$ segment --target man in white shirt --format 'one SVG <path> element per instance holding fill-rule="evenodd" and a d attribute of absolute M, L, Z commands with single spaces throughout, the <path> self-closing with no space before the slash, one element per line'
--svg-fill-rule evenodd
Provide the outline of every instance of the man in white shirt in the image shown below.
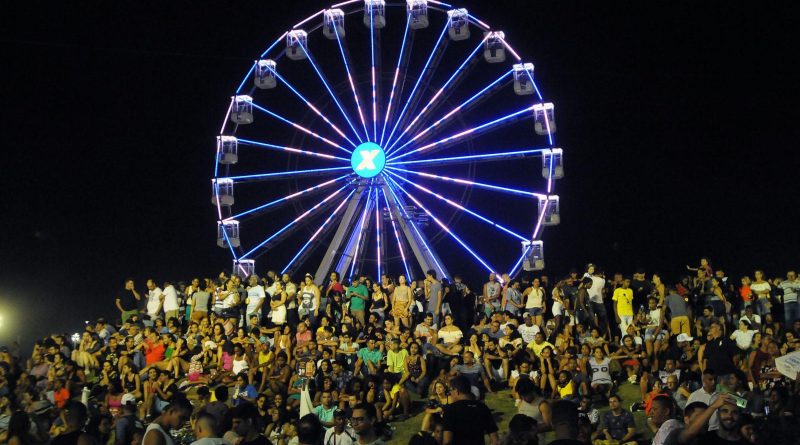
<path fill-rule="evenodd" d="M 177 318 L 179 311 L 179 304 L 178 299 L 177 292 L 174 286 L 169 282 L 165 281 L 163 293 L 163 307 L 165 314 L 165 320 L 169 320 L 171 318 Z"/>
<path fill-rule="evenodd" d="M 595 318 L 595 324 L 600 329 L 601 333 L 606 333 L 610 336 L 610 329 L 606 309 L 603 300 L 603 291 L 606 281 L 603 275 L 596 270 L 596 265 L 589 263 L 584 276 L 590 278 L 592 283 L 587 292 L 588 293 L 591 310 Z"/>
<path fill-rule="evenodd" d="M 520 325 L 517 329 L 522 339 L 526 346 L 530 343 L 534 341 L 535 334 L 541 331 L 540 326 L 533 324 L 533 318 L 529 312 L 525 312 L 523 316 L 524 320 L 524 324 Z"/>
<path fill-rule="evenodd" d="M 687 401 L 687 406 L 695 402 L 702 402 L 709 406 L 713 404 L 714 401 L 716 401 L 720 394 L 716 390 L 716 375 L 714 371 L 708 368 L 703 372 L 702 379 L 702 387 L 691 393 Z M 717 413 L 714 413 L 709 420 L 709 432 L 719 428 L 719 418 Z"/>
<path fill-rule="evenodd" d="M 164 298 L 163 291 L 155 283 L 153 279 L 148 279 L 146 285 L 148 289 L 148 296 L 146 308 L 147 314 L 151 320 L 157 318 L 161 311 Z"/>
<path fill-rule="evenodd" d="M 346 413 L 342 410 L 335 410 L 333 417 L 334 426 L 326 431 L 323 442 L 324 445 L 353 445 L 357 442 L 355 431 L 347 425 L 347 418 Z"/>
<path fill-rule="evenodd" d="M 791 325 L 796 319 L 800 319 L 800 305 L 798 305 L 798 295 L 800 292 L 800 279 L 798 279 L 796 271 L 791 270 L 787 272 L 786 280 L 780 282 L 779 286 L 783 291 L 783 300 L 786 325 Z"/>
<path fill-rule="evenodd" d="M 247 307 L 246 311 L 247 315 L 246 319 L 249 327 L 252 327 L 251 320 L 252 316 L 256 315 L 260 321 L 261 315 L 261 308 L 266 298 L 266 293 L 263 286 L 259 284 L 259 278 L 255 273 L 249 277 L 248 282 L 249 286 L 247 288 Z"/>

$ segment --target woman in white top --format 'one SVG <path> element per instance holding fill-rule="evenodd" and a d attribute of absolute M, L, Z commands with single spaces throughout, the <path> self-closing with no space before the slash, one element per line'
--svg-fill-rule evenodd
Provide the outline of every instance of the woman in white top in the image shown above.
<path fill-rule="evenodd" d="M 283 285 L 279 280 L 274 283 L 275 289 L 273 292 L 269 302 L 271 310 L 270 319 L 273 325 L 272 327 L 280 326 L 286 323 L 286 319 L 287 311 L 285 303 L 286 303 L 288 296 L 284 290 Z"/>
<path fill-rule="evenodd" d="M 304 278 L 304 282 L 301 288 L 300 293 L 298 312 L 301 320 L 307 316 L 311 320 L 311 324 L 315 325 L 319 315 L 320 295 L 320 290 L 313 281 L 313 277 L 311 274 L 307 273 Z"/>
<path fill-rule="evenodd" d="M 538 278 L 534 278 L 532 285 L 523 292 L 523 297 L 526 297 L 525 309 L 533 316 L 534 324 L 543 327 L 543 315 L 546 310 L 546 305 L 544 297 L 545 293 L 544 289 L 540 287 L 540 282 Z"/>
<path fill-rule="evenodd" d="M 750 288 L 753 294 L 753 297 L 757 297 L 755 309 L 756 313 L 763 317 L 765 313 L 769 313 L 771 306 L 769 299 L 771 288 L 770 284 L 764 280 L 764 274 L 762 270 L 756 270 L 754 274 L 754 281 L 750 284 Z"/>

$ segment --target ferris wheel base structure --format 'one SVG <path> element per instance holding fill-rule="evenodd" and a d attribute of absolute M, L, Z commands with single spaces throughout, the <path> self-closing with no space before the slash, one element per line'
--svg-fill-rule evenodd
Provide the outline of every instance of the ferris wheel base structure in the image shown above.
<path fill-rule="evenodd" d="M 439 277 L 452 277 L 434 244 L 449 239 L 448 257 L 454 247 L 481 268 L 493 273 L 543 270 L 545 266 L 542 230 L 560 223 L 560 199 L 553 186 L 564 174 L 563 151 L 555 145 L 556 122 L 553 103 L 545 101 L 533 77 L 534 67 L 508 44 L 505 32 L 494 30 L 465 10 L 436 0 L 410 0 L 388 3 L 383 0 L 348 0 L 313 14 L 281 35 L 254 63 L 235 92 L 218 135 L 211 197 L 217 213 L 217 244 L 232 253 L 234 272 L 245 276 L 254 273 L 257 257 L 299 238 L 302 245 L 280 273 L 295 274 L 315 253 L 320 260 L 314 279 L 320 285 L 333 270 L 347 277 L 401 272 L 410 279 L 433 269 Z M 276 211 L 291 202 L 298 216 L 258 243 L 240 235 L 240 222 L 248 235 L 258 231 L 258 218 L 268 214 L 283 217 L 288 213 Z M 476 178 L 477 164 L 494 163 L 506 171 L 524 172 L 524 184 L 541 174 L 545 184 L 538 190 L 512 183 L 513 174 L 487 180 Z M 368 40 L 361 78 L 348 40 L 360 34 Z M 382 62 L 393 27 L 398 30 L 396 66 L 383 71 Z M 499 258 L 480 255 L 481 249 L 521 254 L 501 271 L 490 264 Z M 275 196 L 280 186 L 252 192 L 254 184 L 281 180 L 292 192 Z M 417 57 L 421 69 L 413 65 L 412 48 L 426 43 L 426 32 L 433 48 Z M 447 54 L 467 55 L 451 74 Z M 331 82 L 331 72 L 341 54 L 339 84 Z M 470 224 L 478 224 L 511 239 L 500 240 Z M 442 13 L 441 33 L 430 32 L 438 22 L 432 12 Z M 274 140 L 287 133 L 287 127 L 301 140 Z M 277 107 L 296 99 L 301 106 L 279 111 Z M 405 21 L 390 18 L 390 8 L 402 11 Z M 464 101 L 457 93 L 464 82 L 470 88 Z M 309 119 L 291 115 L 304 105 Z M 316 106 L 308 98 L 320 99 L 327 96 L 327 105 Z M 316 92 L 308 92 L 310 79 L 320 81 Z M 475 150 L 483 136 L 495 132 L 494 137 Z M 300 204 L 319 194 L 326 196 L 316 203 Z M 462 126 L 448 136 L 439 134 L 454 125 Z M 308 236 L 298 236 L 299 229 L 308 227 Z M 462 153 L 438 155 L 443 151 L 456 149 Z M 362 14 L 359 20 L 349 21 L 350 14 Z M 541 167 L 528 161 L 541 157 Z M 462 217 L 474 221 L 460 227 Z M 439 113 L 442 106 L 451 107 L 447 113 Z M 247 171 L 267 165 L 269 170 Z M 298 66 L 312 69 L 299 74 Z M 324 38 L 314 41 L 315 31 Z M 271 154 L 269 160 L 254 157 Z M 487 63 L 478 71 L 480 59 Z"/>

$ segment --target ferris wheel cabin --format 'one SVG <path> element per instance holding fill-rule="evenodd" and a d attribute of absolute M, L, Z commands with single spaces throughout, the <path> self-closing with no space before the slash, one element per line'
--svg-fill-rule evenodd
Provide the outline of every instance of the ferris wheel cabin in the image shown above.
<path fill-rule="evenodd" d="M 212 179 L 212 203 L 216 205 L 230 207 L 235 203 L 233 194 L 234 188 L 233 180 L 225 178 L 221 179 Z"/>
<path fill-rule="evenodd" d="M 302 30 L 293 30 L 288 32 L 286 38 L 286 49 L 285 53 L 288 58 L 292 60 L 302 60 L 307 58 L 307 33 Z"/>
<path fill-rule="evenodd" d="M 337 40 L 337 38 L 344 38 L 346 34 L 344 24 L 344 12 L 340 9 L 329 9 L 324 12 L 323 21 L 324 25 L 323 28 L 323 35 L 330 40 Z"/>
<path fill-rule="evenodd" d="M 236 164 L 238 161 L 238 138 L 231 136 L 217 136 L 217 145 L 218 163 L 228 165 Z"/>
<path fill-rule="evenodd" d="M 563 156 L 563 150 L 560 148 L 550 149 L 544 150 L 542 157 L 542 176 L 546 179 L 551 178 L 556 179 L 560 179 L 564 177 Z M 551 170 L 551 164 L 552 166 L 552 173 Z"/>
<path fill-rule="evenodd" d="M 253 122 L 252 101 L 252 97 L 245 95 L 232 96 L 232 102 L 230 116 L 231 122 L 241 125 L 251 124 Z"/>
<path fill-rule="evenodd" d="M 548 195 L 550 196 L 543 197 L 539 199 L 539 214 L 545 213 L 541 223 L 545 226 L 554 226 L 560 224 L 560 216 L 559 195 Z"/>
<path fill-rule="evenodd" d="M 414 30 L 427 28 L 429 24 L 427 5 L 427 0 L 407 0 L 407 11 L 409 27 Z"/>
<path fill-rule="evenodd" d="M 489 63 L 500 63 L 505 61 L 505 46 L 503 41 L 505 37 L 504 31 L 491 31 L 485 33 L 484 48 L 483 54 L 485 60 Z"/>
<path fill-rule="evenodd" d="M 458 41 L 469 39 L 470 36 L 468 10 L 461 8 L 448 11 L 448 35 L 451 40 Z"/>
<path fill-rule="evenodd" d="M 553 103 L 545 103 L 541 104 L 536 104 L 533 108 L 535 124 L 535 131 L 537 135 L 553 135 L 556 131 L 556 125 L 554 117 L 554 107 Z"/>
<path fill-rule="evenodd" d="M 243 278 L 246 278 L 254 274 L 255 274 L 255 260 L 244 259 L 242 260 L 233 260 L 233 265 L 232 269 L 234 274 L 238 275 Z"/>
<path fill-rule="evenodd" d="M 534 93 L 534 89 L 532 81 L 533 77 L 534 65 L 531 63 L 522 63 L 513 65 L 514 90 L 517 95 L 530 95 Z"/>
<path fill-rule="evenodd" d="M 543 251 L 543 241 L 536 240 L 531 242 L 527 241 L 522 241 L 522 250 L 524 255 L 523 265 L 523 269 L 527 271 L 539 271 L 544 269 L 545 265 Z"/>
<path fill-rule="evenodd" d="M 260 89 L 271 89 L 276 87 L 277 83 L 275 74 L 276 66 L 276 61 L 269 59 L 257 60 L 254 75 L 254 82 L 256 87 Z"/>
<path fill-rule="evenodd" d="M 363 21 L 365 26 L 369 28 L 371 26 L 375 29 L 381 29 L 386 26 L 385 5 L 385 0 L 365 0 L 364 5 L 364 14 Z"/>
<path fill-rule="evenodd" d="M 239 234 L 239 222 L 236 220 L 228 220 L 226 221 L 218 221 L 217 240 L 217 245 L 222 248 L 232 247 L 236 248 L 241 245 Z"/>

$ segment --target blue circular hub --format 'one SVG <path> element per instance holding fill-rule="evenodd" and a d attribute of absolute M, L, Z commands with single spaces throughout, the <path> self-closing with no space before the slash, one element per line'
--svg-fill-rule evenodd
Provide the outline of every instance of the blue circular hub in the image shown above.
<path fill-rule="evenodd" d="M 378 145 L 372 142 L 365 142 L 356 147 L 351 156 L 351 166 L 356 174 L 364 178 L 372 178 L 381 173 L 384 168 L 386 161 L 385 151 Z"/>

